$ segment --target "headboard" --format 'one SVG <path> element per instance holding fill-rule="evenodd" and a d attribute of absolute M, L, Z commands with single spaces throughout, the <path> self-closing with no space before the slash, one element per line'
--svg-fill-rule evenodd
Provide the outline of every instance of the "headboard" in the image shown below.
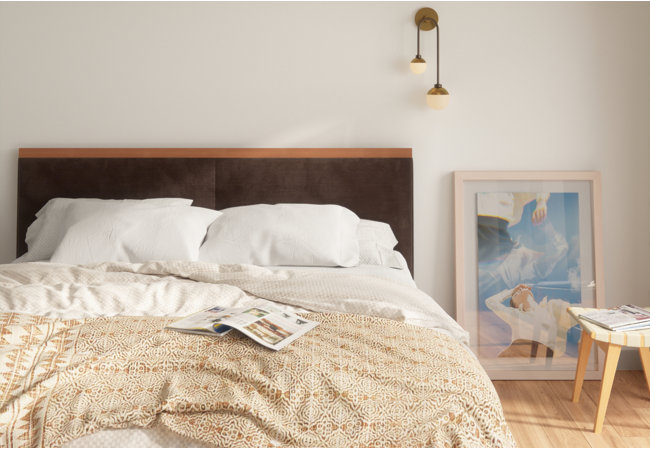
<path fill-rule="evenodd" d="M 260 149 L 226 148 L 20 148 L 18 168 L 17 256 L 28 250 L 24 241 L 27 229 L 37 211 L 50 199 L 56 197 L 85 198 L 124 198 L 181 197 L 194 199 L 193 205 L 215 209 L 259 203 L 295 203 L 338 204 L 353 210 L 360 218 L 383 221 L 390 224 L 399 242 L 397 248 L 404 256 L 413 272 L 413 174 L 411 149 L 371 148 L 356 149 L 340 148 L 325 149 L 315 148 Z"/>

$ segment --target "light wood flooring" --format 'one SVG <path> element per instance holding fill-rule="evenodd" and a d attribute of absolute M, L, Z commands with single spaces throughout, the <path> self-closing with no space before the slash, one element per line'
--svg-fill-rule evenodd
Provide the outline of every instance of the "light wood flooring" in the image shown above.
<path fill-rule="evenodd" d="M 650 393 L 642 371 L 624 371 L 620 370 L 616 373 L 602 433 L 596 434 L 592 432 L 600 390 L 600 381 L 585 381 L 579 403 L 572 403 L 573 381 L 493 381 L 502 403 L 506 419 L 519 447 L 650 447 Z"/>

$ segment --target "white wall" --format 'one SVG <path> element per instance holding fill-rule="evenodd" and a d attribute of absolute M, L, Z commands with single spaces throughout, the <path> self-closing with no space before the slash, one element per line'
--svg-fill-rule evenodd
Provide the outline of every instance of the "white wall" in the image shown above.
<path fill-rule="evenodd" d="M 650 305 L 650 51 L 650 3 L 405 3 L 125 3 L 111 3 L 0 3 L 0 263 L 13 260 L 15 245 L 16 173 L 17 148 L 34 146 L 291 147 L 413 147 L 415 171 L 415 262 L 417 283 L 453 315 L 454 305 L 452 170 L 597 170 L 602 171 L 607 304 L 612 305 L 628 302 Z M 430 63 L 428 73 L 415 77 L 407 67 L 415 52 L 414 13 L 422 6 L 435 7 L 441 18 L 441 80 L 452 96 L 449 108 L 441 112 L 427 109 L 424 94 L 434 83 L 434 35 L 424 32 L 422 53 Z"/>

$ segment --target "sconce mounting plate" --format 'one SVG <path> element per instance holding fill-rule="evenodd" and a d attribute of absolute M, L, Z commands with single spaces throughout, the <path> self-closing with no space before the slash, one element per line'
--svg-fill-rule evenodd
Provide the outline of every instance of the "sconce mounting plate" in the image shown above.
<path fill-rule="evenodd" d="M 415 22 L 416 26 L 420 23 L 420 30 L 425 31 L 431 30 L 435 28 L 434 22 L 430 20 L 426 20 L 426 18 L 433 18 L 437 24 L 438 20 L 438 15 L 436 11 L 431 8 L 426 7 L 419 9 L 415 16 Z"/>

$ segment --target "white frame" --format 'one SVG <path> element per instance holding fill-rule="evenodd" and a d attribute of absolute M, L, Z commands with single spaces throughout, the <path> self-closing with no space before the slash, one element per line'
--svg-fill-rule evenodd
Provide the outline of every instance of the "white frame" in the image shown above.
<path fill-rule="evenodd" d="M 466 276 L 470 274 L 465 256 L 465 238 L 476 232 L 476 224 L 471 220 L 466 221 L 466 184 L 473 182 L 529 182 L 587 182 L 589 186 L 591 214 L 591 226 L 593 265 L 593 276 L 596 283 L 594 307 L 604 308 L 604 272 L 602 252 L 601 200 L 600 173 L 592 171 L 568 172 L 532 172 L 498 171 L 456 171 L 454 175 L 455 221 L 456 318 L 460 325 L 472 332 L 473 327 L 478 325 L 478 320 L 474 323 L 468 323 L 466 308 L 471 302 L 478 303 L 476 291 L 471 292 L 472 299 L 467 298 L 468 293 Z M 575 370 L 501 370 L 492 368 L 485 368 L 492 379 L 575 379 Z M 596 348 L 590 359 L 595 365 L 586 371 L 585 379 L 600 379 L 602 370 L 601 363 L 602 357 Z M 472 268 L 475 274 L 476 265 Z"/>

